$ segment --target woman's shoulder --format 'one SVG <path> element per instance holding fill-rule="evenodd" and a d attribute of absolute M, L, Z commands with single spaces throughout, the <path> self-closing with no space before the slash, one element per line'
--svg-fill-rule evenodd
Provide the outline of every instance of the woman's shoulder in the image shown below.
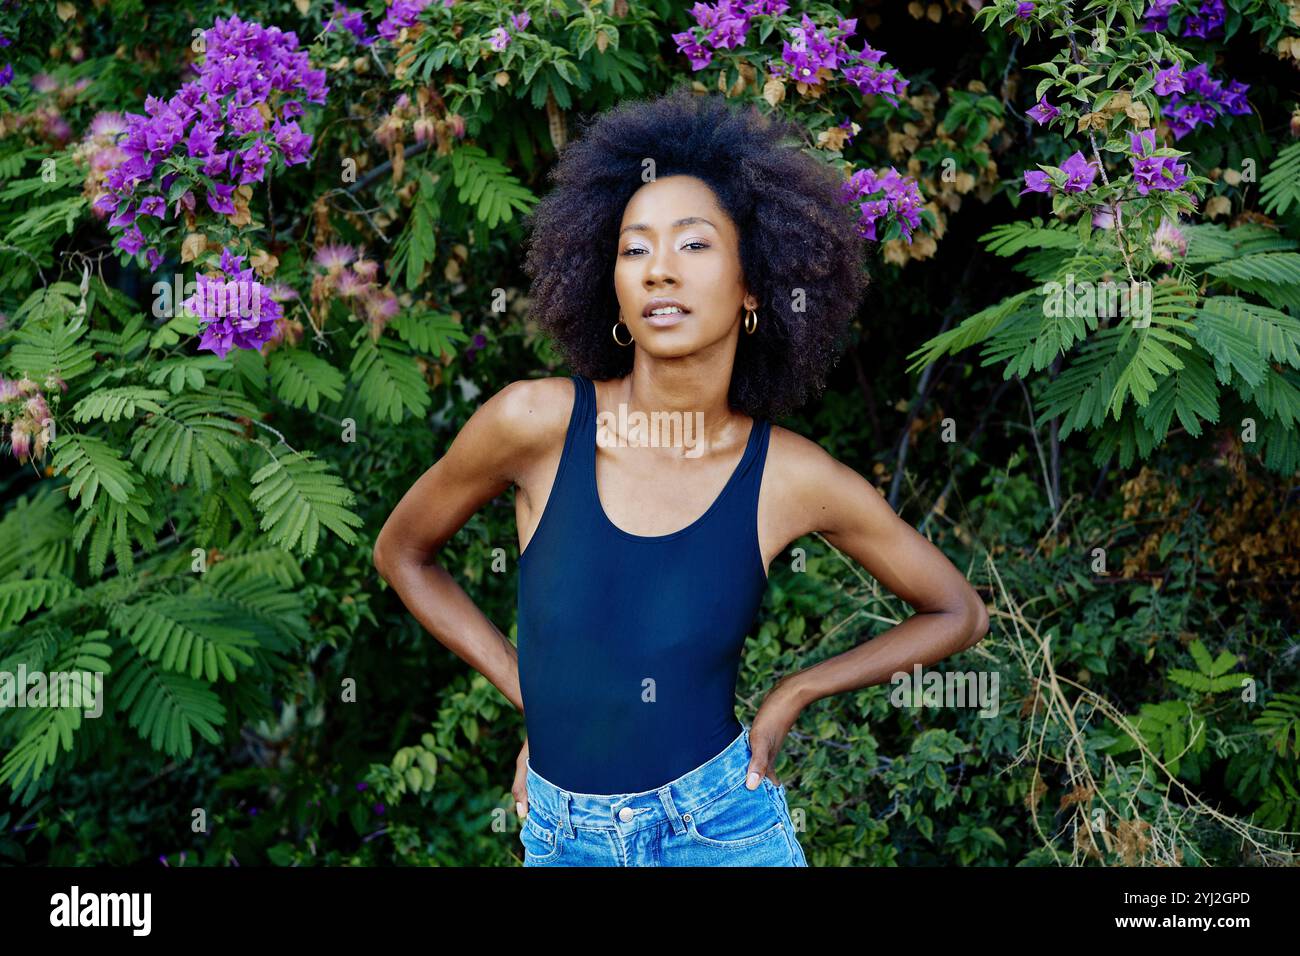
<path fill-rule="evenodd" d="M 865 479 L 851 468 L 838 460 L 818 442 L 790 429 L 771 424 L 767 460 L 765 471 L 780 498 L 793 510 L 807 513 L 809 517 L 822 512 L 829 496 L 859 485 Z"/>
<path fill-rule="evenodd" d="M 562 440 L 575 404 L 575 388 L 569 376 L 548 376 L 540 378 L 515 380 L 499 390 L 487 404 L 496 406 L 492 413 L 502 437 L 516 447 L 549 447 L 557 436 Z"/>
<path fill-rule="evenodd" d="M 567 376 L 548 376 L 541 378 L 517 378 L 492 397 L 500 404 L 499 419 L 524 433 L 543 432 L 557 424 L 567 425 L 575 400 L 572 380 Z"/>

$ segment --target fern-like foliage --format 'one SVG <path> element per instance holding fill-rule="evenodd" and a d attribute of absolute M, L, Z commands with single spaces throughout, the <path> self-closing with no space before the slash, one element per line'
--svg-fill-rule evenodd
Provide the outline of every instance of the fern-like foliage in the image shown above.
<path fill-rule="evenodd" d="M 190 677 L 215 682 L 221 677 L 233 682 L 236 678 L 235 663 L 252 666 L 253 659 L 246 649 L 257 644 L 244 629 L 230 625 L 223 617 L 224 609 L 201 597 L 186 596 L 154 595 L 136 603 L 114 607 L 109 615 L 114 627 L 128 637 L 140 655 L 169 671 L 188 673 Z"/>
<path fill-rule="evenodd" d="M 1131 261 L 1125 261 L 1113 236 L 1037 220 L 1000 225 L 982 237 L 989 251 L 1000 256 L 1023 255 L 1017 269 L 1040 283 L 986 307 L 910 353 L 912 373 L 944 356 L 980 345 L 982 365 L 1003 363 L 1005 378 L 1043 373 L 1059 358 L 1066 361 L 1042 389 L 1043 413 L 1061 420 L 1060 437 L 1087 430 L 1098 466 L 1117 456 L 1124 467 L 1149 454 L 1168 437 L 1175 420 L 1190 436 L 1202 435 L 1204 421 L 1219 422 L 1224 400 L 1243 402 L 1242 421 L 1255 418 L 1259 427 L 1249 433 L 1266 468 L 1289 474 L 1300 464 L 1300 344 L 1300 254 L 1295 240 L 1253 223 L 1232 229 L 1210 224 L 1181 226 L 1187 238 L 1187 254 L 1148 284 L 1150 311 L 1120 308 L 1119 318 L 1089 297 L 1103 295 L 1098 282 L 1114 282 L 1127 274 Z M 1081 285 L 1084 297 L 1072 308 L 1060 309 L 1060 298 Z M 1120 294 L 1132 287 L 1121 281 Z"/>
<path fill-rule="evenodd" d="M 124 460 L 118 450 L 103 440 L 89 434 L 62 435 L 51 463 L 55 472 L 66 474 L 71 481 L 69 493 L 72 498 L 80 498 L 82 508 L 92 506 L 101 487 L 117 503 L 126 503 L 138 480 L 129 462 Z"/>
<path fill-rule="evenodd" d="M 150 384 L 158 385 L 165 384 L 172 394 L 177 394 L 184 390 L 199 391 L 208 387 L 207 373 L 230 370 L 232 363 L 214 356 L 176 356 L 153 362 L 147 377 Z"/>
<path fill-rule="evenodd" d="M 326 463 L 315 458 L 308 452 L 291 452 L 278 455 L 271 450 L 272 461 L 256 472 L 251 479 L 254 489 L 250 497 L 262 516 L 260 528 L 267 533 L 270 541 L 289 551 L 299 546 L 305 556 L 315 553 L 322 525 L 349 543 L 356 541 L 355 528 L 362 526 L 362 520 L 346 506 L 355 502 L 354 496 L 329 469 Z"/>
<path fill-rule="evenodd" d="M 218 744 L 221 736 L 216 729 L 225 723 L 225 708 L 216 694 L 208 685 L 192 677 L 165 670 L 157 664 L 141 657 L 134 657 L 117 676 L 119 706 L 128 712 L 128 723 L 156 750 L 174 757 L 189 758 L 193 753 L 192 733 L 196 732 L 209 743 Z"/>
<path fill-rule="evenodd" d="M 235 455 L 244 443 L 244 427 L 231 416 L 253 416 L 258 414 L 255 406 L 242 397 L 213 389 L 201 394 L 184 393 L 170 400 L 165 407 L 158 409 L 134 435 L 131 456 L 145 474 L 164 476 L 177 483 L 192 481 L 198 490 L 206 491 L 213 486 L 214 471 L 224 476 L 234 475 L 242 469 Z"/>
<path fill-rule="evenodd" d="M 5 364 L 12 376 L 26 375 L 36 381 L 43 381 L 47 375 L 55 375 L 67 381 L 86 373 L 94 367 L 93 349 L 79 341 L 85 335 L 85 326 L 71 326 L 58 319 L 76 309 L 77 287 L 66 283 L 56 283 L 50 287 L 33 292 L 18 310 L 18 315 L 29 315 L 33 321 L 24 323 L 15 334 L 15 341 L 5 357 Z M 44 321 L 47 315 L 54 317 L 54 321 Z"/>
<path fill-rule="evenodd" d="M 1238 660 L 1230 651 L 1222 650 L 1217 658 L 1212 658 L 1202 641 L 1193 640 L 1188 648 L 1198 669 L 1194 671 L 1174 667 L 1167 672 L 1170 681 L 1198 693 L 1211 694 L 1238 691 L 1251 676 L 1242 672 L 1232 672 Z"/>
<path fill-rule="evenodd" d="M 71 576 L 74 552 L 69 542 L 73 521 L 64 497 L 48 482 L 37 487 L 34 493 L 8 501 L 0 518 L 0 581 L 16 577 L 56 577 Z"/>
<path fill-rule="evenodd" d="M 5 628 L 20 620 L 36 608 L 52 604 L 72 593 L 74 589 L 74 583 L 65 577 L 53 578 L 37 578 L 0 581 L 0 628 Z"/>
<path fill-rule="evenodd" d="M 1300 141 L 1288 145 L 1279 151 L 1268 172 L 1261 177 L 1260 182 L 1262 203 L 1264 210 L 1272 215 L 1285 216 L 1294 204 L 1300 210 Z"/>
<path fill-rule="evenodd" d="M 395 423 L 402 421 L 404 408 L 411 413 L 422 416 L 427 413 L 430 403 L 428 387 L 415 363 L 414 357 L 403 343 L 384 338 L 375 343 L 365 336 L 360 342 L 353 357 L 351 369 L 362 403 L 368 412 Z"/>
<path fill-rule="evenodd" d="M 89 534 L 90 544 L 86 552 L 88 568 L 91 575 L 97 577 L 104 573 L 110 548 L 114 556 L 118 572 L 124 574 L 134 574 L 135 564 L 131 541 L 140 540 L 149 548 L 157 546 L 149 506 L 152 499 L 141 486 L 134 486 L 125 502 L 119 502 L 107 496 L 101 496 L 91 505 L 79 510 L 72 538 L 73 546 L 80 552 Z"/>
<path fill-rule="evenodd" d="M 537 197 L 510 174 L 504 164 L 476 146 L 461 146 L 451 153 L 450 159 L 453 172 L 453 178 L 460 202 L 474 207 L 476 218 L 490 229 L 495 229 L 500 223 L 512 220 L 516 212 L 525 213 L 537 202 Z"/>
<path fill-rule="evenodd" d="M 159 401 L 167 399 L 167 393 L 156 389 L 148 389 L 132 386 L 98 390 L 85 397 L 72 408 L 72 415 L 74 422 L 83 423 L 93 420 L 112 422 L 125 418 L 133 418 L 140 411 L 163 412 Z"/>
<path fill-rule="evenodd" d="M 394 245 L 391 267 L 393 274 L 403 277 L 406 288 L 413 289 L 418 285 L 426 268 L 436 258 L 437 226 L 439 221 L 444 188 L 441 180 L 436 180 L 429 170 L 423 170 L 418 177 L 418 188 L 413 198 L 411 213 L 403 230 Z"/>
<path fill-rule="evenodd" d="M 458 319 L 446 313 L 424 312 L 402 314 L 388 325 L 416 351 L 437 357 L 455 354 L 454 343 L 466 342 L 469 338 Z"/>
<path fill-rule="evenodd" d="M 269 362 L 273 387 L 277 395 L 288 404 L 300 408 L 305 407 L 314 412 L 318 410 L 322 397 L 336 402 L 342 398 L 345 382 L 343 375 L 326 361 L 302 349 L 279 349 L 272 353 Z"/>
<path fill-rule="evenodd" d="M 26 706 L 14 709 L 15 701 L 7 697 L 17 691 L 0 677 L 0 700 L 14 725 L 9 731 L 15 741 L 0 763 L 0 783 L 7 783 L 16 791 L 20 791 L 24 802 L 30 799 L 42 774 L 56 762 L 60 748 L 69 753 L 73 748 L 73 735 L 81 728 L 84 716 L 105 712 L 103 675 L 113 670 L 109 662 L 113 648 L 105 641 L 108 631 L 92 630 L 76 637 L 69 637 L 46 675 L 46 699 L 43 706 L 29 699 Z"/>
<path fill-rule="evenodd" d="M 1277 752 L 1280 757 L 1295 761 L 1300 760 L 1300 695 L 1280 692 L 1267 702 L 1263 713 L 1252 722 L 1263 733 L 1267 733 L 1269 746 Z"/>

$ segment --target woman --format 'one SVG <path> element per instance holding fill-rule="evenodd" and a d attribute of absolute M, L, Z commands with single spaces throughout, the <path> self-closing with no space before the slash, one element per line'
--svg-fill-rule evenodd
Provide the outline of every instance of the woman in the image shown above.
<path fill-rule="evenodd" d="M 865 288 L 862 245 L 833 173 L 797 148 L 799 130 L 723 100 L 679 90 L 656 100 L 624 104 L 596 118 L 559 157 L 552 190 L 533 212 L 527 257 L 532 315 L 557 342 L 577 375 L 512 382 L 477 409 L 447 451 L 400 500 L 375 542 L 374 563 L 424 626 L 524 711 L 527 734 L 513 782 L 526 865 L 807 865 L 775 767 L 779 747 L 803 708 L 819 698 L 879 683 L 972 646 L 988 631 L 987 614 L 977 593 L 941 552 L 896 515 L 870 483 L 805 437 L 769 423 L 821 391 Z M 775 682 L 749 726 L 736 719 L 734 690 L 741 650 L 767 585 L 767 568 L 788 543 L 816 530 L 919 612 L 881 637 Z M 518 651 L 432 559 L 473 512 L 514 485 L 519 538 Z"/>

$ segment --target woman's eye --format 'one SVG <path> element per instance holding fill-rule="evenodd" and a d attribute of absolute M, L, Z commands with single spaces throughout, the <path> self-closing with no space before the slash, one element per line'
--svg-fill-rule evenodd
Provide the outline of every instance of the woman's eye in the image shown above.
<path fill-rule="evenodd" d="M 693 240 L 686 243 L 683 248 L 697 247 L 703 249 L 709 248 L 708 243 L 698 240 Z M 626 257 L 632 256 L 635 253 L 647 251 L 638 247 L 633 247 L 623 251 L 620 255 Z"/>

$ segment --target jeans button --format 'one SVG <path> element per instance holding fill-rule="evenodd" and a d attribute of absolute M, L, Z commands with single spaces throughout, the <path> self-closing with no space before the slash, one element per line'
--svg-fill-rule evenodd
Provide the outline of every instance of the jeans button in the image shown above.
<path fill-rule="evenodd" d="M 620 810 L 618 815 L 620 820 L 625 823 L 631 822 L 634 817 L 634 811 L 629 807 L 626 806 Z"/>

